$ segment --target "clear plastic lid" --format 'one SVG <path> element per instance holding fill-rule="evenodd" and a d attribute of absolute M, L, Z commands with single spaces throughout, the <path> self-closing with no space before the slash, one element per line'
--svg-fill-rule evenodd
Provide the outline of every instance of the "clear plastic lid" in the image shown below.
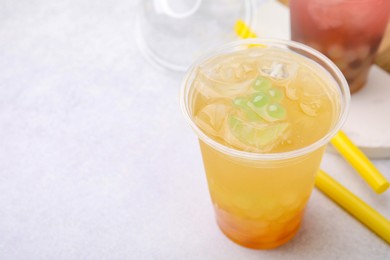
<path fill-rule="evenodd" d="M 343 75 L 336 65 L 325 56 L 319 52 L 305 45 L 296 42 L 290 41 L 271 39 L 249 39 L 232 42 L 224 45 L 204 55 L 195 61 L 185 76 L 182 84 L 180 102 L 183 113 L 187 121 L 201 140 L 214 149 L 224 154 L 237 158 L 260 161 L 263 160 L 279 160 L 296 158 L 305 155 L 318 149 L 329 142 L 330 140 L 340 129 L 347 117 L 350 101 L 350 94 L 348 85 Z M 272 50 L 288 50 L 312 62 L 312 65 L 317 66 L 325 72 L 335 84 L 335 90 L 339 93 L 337 101 L 340 105 L 340 109 L 336 116 L 334 123 L 324 135 L 315 141 L 291 151 L 283 151 L 274 153 L 249 151 L 223 144 L 212 138 L 203 130 L 198 125 L 194 119 L 194 106 L 195 90 L 193 82 L 196 79 L 199 68 L 216 61 L 216 58 L 222 58 L 229 54 L 235 54 L 249 48 L 256 53 L 256 44 L 260 49 L 264 48 L 271 53 L 272 59 L 278 60 L 278 55 L 273 55 Z M 283 75 L 276 74 L 272 75 L 272 71 L 264 71 L 261 73 L 267 73 L 271 72 L 270 77 L 275 77 L 283 82 L 285 77 L 289 77 L 294 74 L 287 73 Z M 287 67 L 283 71 L 288 72 L 288 65 L 286 62 Z M 275 65 L 274 70 L 281 71 Z M 224 111 L 222 116 L 228 116 Z M 213 85 L 214 89 L 218 85 Z M 235 96 L 235 93 L 230 92 Z M 233 84 L 229 85 L 238 86 Z"/>
<path fill-rule="evenodd" d="M 235 24 L 240 20 L 244 21 L 249 27 L 255 28 L 254 22 L 255 0 L 145 0 L 140 3 L 137 17 L 136 28 L 136 37 L 139 47 L 147 59 L 155 64 L 172 70 L 181 71 L 185 71 L 193 61 L 206 51 L 227 42 L 238 39 L 234 29 Z"/>

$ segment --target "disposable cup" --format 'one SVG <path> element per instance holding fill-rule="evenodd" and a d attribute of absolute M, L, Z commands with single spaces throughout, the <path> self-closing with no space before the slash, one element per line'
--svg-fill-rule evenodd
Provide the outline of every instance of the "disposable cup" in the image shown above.
<path fill-rule="evenodd" d="M 355 92 L 365 86 L 370 69 L 386 29 L 390 15 L 390 0 L 341 0 L 335 1 L 313 0 L 290 0 L 291 34 L 291 39 L 308 45 L 318 50 L 326 55 L 340 68 L 346 78 L 350 88 L 351 93 Z"/>
<path fill-rule="evenodd" d="M 225 45 L 197 60 L 190 68 L 183 80 L 180 99 L 182 110 L 186 119 L 198 137 L 210 193 L 215 212 L 217 223 L 224 234 L 233 241 L 245 247 L 260 249 L 268 249 L 277 247 L 289 241 L 297 232 L 301 224 L 307 202 L 313 189 L 315 180 L 326 145 L 337 132 L 345 121 L 350 100 L 350 94 L 346 80 L 336 65 L 318 51 L 299 43 L 288 41 L 265 39 L 249 39 L 238 41 Z M 210 136 L 197 125 L 194 114 L 194 105 L 196 101 L 194 81 L 197 76 L 197 69 L 213 58 L 227 54 L 233 54 L 244 49 L 255 49 L 272 47 L 272 50 L 287 50 L 293 52 L 310 60 L 314 66 L 318 66 L 324 70 L 334 82 L 337 94 L 338 111 L 329 130 L 316 141 L 298 149 L 284 152 L 266 153 L 260 153 L 244 151 L 219 142 Z M 305 135 L 299 138 L 305 139 Z"/>

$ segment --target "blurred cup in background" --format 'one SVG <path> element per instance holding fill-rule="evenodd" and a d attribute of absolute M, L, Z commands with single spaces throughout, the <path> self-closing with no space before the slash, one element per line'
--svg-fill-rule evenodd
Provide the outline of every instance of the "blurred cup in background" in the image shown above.
<path fill-rule="evenodd" d="M 369 70 L 374 60 L 377 51 L 384 34 L 390 15 L 390 0 L 385 0 L 290 0 L 291 34 L 291 39 L 308 45 L 320 51 L 330 58 L 339 68 L 347 79 L 351 93 L 355 92 L 362 88 L 366 82 Z"/>

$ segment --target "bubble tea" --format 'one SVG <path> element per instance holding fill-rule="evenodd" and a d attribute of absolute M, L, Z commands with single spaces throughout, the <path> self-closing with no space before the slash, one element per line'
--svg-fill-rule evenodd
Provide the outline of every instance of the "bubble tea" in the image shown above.
<path fill-rule="evenodd" d="M 374 60 L 378 48 L 384 33 L 390 14 L 390 0 L 331 0 L 327 1 L 321 0 L 290 0 L 291 28 L 291 39 L 308 45 L 318 50 L 326 55 L 338 66 L 345 76 L 349 84 L 351 92 L 355 92 L 365 85 L 370 67 Z"/>
<path fill-rule="evenodd" d="M 184 80 L 181 98 L 181 105 L 186 118 L 198 136 L 211 197 L 219 227 L 231 240 L 246 247 L 262 249 L 274 248 L 290 240 L 299 229 L 306 204 L 313 188 L 314 182 L 326 144 L 339 128 L 344 120 L 349 102 L 349 92 L 348 87 L 340 71 L 329 60 L 319 53 L 300 44 L 281 41 L 249 40 L 232 43 L 223 47 L 192 66 Z"/>

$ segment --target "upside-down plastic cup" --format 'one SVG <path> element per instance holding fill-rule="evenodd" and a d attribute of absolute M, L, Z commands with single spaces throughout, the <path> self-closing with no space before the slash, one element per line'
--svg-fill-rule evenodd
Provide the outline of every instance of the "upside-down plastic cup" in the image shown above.
<path fill-rule="evenodd" d="M 289 41 L 257 39 L 249 39 L 230 43 L 206 55 L 194 63 L 186 74 L 182 84 L 180 101 L 182 110 L 186 119 L 199 139 L 200 146 L 209 189 L 218 225 L 224 234 L 233 241 L 243 246 L 258 249 L 268 249 L 277 247 L 292 239 L 299 229 L 304 213 L 305 207 L 313 189 L 315 180 L 325 148 L 330 139 L 335 135 L 345 121 L 350 100 L 350 94 L 347 83 L 340 70 L 327 58 L 317 51 L 305 45 Z M 199 69 L 213 59 L 238 52 L 247 49 L 249 54 L 259 48 L 263 48 L 265 52 L 283 50 L 299 55 L 321 69 L 332 81 L 335 87 L 337 109 L 328 130 L 316 140 L 300 148 L 281 152 L 255 152 L 241 149 L 218 140 L 198 124 L 195 115 L 198 100 L 195 81 L 199 75 Z M 222 85 L 231 91 L 231 85 Z M 302 134 L 299 140 L 305 140 L 306 136 Z M 216 114 L 223 110 L 215 110 Z M 231 116 L 225 114 L 222 118 Z"/>

